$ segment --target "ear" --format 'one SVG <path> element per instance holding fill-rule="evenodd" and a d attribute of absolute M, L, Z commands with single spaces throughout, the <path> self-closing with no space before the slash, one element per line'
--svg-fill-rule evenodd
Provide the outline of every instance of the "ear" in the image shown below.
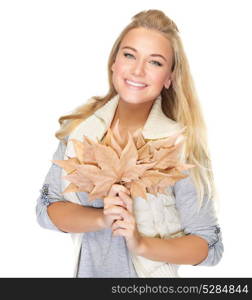
<path fill-rule="evenodd" d="M 167 90 L 168 89 L 171 83 L 171 79 L 167 79 L 164 84 L 164 86 Z"/>
<path fill-rule="evenodd" d="M 174 78 L 174 73 L 172 72 L 170 76 L 168 76 L 164 84 L 164 86 L 167 90 L 168 89 L 171 83 Z"/>
<path fill-rule="evenodd" d="M 113 63 L 111 67 L 111 70 L 114 71 L 114 70 L 115 66 L 114 68 L 115 63 Z"/>

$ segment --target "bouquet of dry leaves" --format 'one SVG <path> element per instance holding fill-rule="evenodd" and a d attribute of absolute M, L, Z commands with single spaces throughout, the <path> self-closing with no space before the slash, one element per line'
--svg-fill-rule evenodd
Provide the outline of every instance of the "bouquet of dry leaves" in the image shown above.
<path fill-rule="evenodd" d="M 74 145 L 76 157 L 70 157 L 66 160 L 53 160 L 52 162 L 63 168 L 67 174 L 63 178 L 70 182 L 70 183 L 62 193 L 77 192 L 87 192 L 89 201 L 99 198 L 103 198 L 107 196 L 112 185 L 116 183 L 125 186 L 130 192 L 132 198 L 139 197 L 146 199 L 146 193 L 156 194 L 159 193 L 164 193 L 166 188 L 181 179 L 188 176 L 181 172 L 195 166 L 191 164 L 181 163 L 180 156 L 185 138 L 183 134 L 185 127 L 175 134 L 166 138 L 157 140 L 150 140 L 146 142 L 140 130 L 136 131 L 132 136 L 129 132 L 124 140 L 120 134 L 118 121 L 113 131 L 109 128 L 105 137 L 102 141 L 93 141 L 84 135 L 82 142 L 76 139 L 71 139 Z"/>

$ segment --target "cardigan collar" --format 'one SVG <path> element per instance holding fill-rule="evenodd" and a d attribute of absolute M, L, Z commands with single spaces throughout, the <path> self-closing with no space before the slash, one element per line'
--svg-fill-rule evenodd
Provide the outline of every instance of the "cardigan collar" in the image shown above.
<path fill-rule="evenodd" d="M 162 98 L 160 94 L 156 99 L 152 106 L 151 110 L 143 128 L 142 133 L 145 139 L 155 139 L 164 138 L 172 134 L 177 130 L 181 129 L 181 125 L 177 122 L 169 118 L 163 113 L 161 105 Z M 117 94 L 103 106 L 93 114 L 103 122 L 106 129 L 109 128 L 112 121 L 118 105 L 119 99 L 119 94 Z"/>

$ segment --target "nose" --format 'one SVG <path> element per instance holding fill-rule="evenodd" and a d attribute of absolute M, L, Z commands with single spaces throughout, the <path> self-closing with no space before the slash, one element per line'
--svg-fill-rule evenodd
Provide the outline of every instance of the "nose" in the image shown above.
<path fill-rule="evenodd" d="M 135 62 L 132 67 L 132 74 L 136 76 L 143 76 L 145 73 L 144 66 L 144 62 L 139 60 L 140 61 L 135 61 Z"/>

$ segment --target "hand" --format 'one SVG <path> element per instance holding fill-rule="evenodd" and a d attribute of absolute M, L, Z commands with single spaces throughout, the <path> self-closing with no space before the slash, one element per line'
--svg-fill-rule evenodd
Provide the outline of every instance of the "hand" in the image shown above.
<path fill-rule="evenodd" d="M 103 219 L 102 217 L 103 227 L 106 228 L 111 228 L 112 224 L 117 220 L 121 220 L 122 218 L 121 213 L 120 215 L 121 209 L 120 211 L 121 207 L 126 207 L 124 202 L 123 201 L 118 195 L 119 191 L 123 191 L 127 193 L 129 193 L 129 192 L 124 186 L 117 184 L 113 184 L 108 194 L 108 196 L 104 198 Z"/>
<path fill-rule="evenodd" d="M 143 242 L 143 238 L 140 234 L 137 228 L 137 225 L 133 211 L 133 201 L 131 197 L 126 193 L 122 191 L 119 191 L 119 197 L 124 204 L 124 207 L 120 207 L 112 208 L 110 209 L 110 213 L 115 213 L 115 212 L 119 213 L 122 217 L 122 219 L 117 219 L 112 225 L 112 231 L 114 236 L 123 236 L 125 237 L 128 249 L 136 254 L 140 254 L 142 252 Z"/>

